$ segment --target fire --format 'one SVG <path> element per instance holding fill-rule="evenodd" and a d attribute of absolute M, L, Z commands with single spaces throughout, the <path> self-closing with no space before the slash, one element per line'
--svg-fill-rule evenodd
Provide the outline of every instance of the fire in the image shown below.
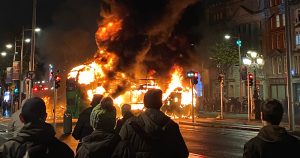
<path fill-rule="evenodd" d="M 171 75 L 172 76 L 171 78 L 171 82 L 170 82 L 167 90 L 166 91 L 163 96 L 163 100 L 166 100 L 167 98 L 171 93 L 172 92 L 177 88 L 180 87 L 180 88 L 184 86 L 182 86 L 182 81 L 183 77 L 182 75 L 183 69 L 177 65 L 174 65 L 173 69 L 174 69 Z"/>
<path fill-rule="evenodd" d="M 149 77 L 145 80 L 146 84 L 137 85 L 136 80 L 130 81 L 131 86 L 125 84 L 129 81 L 126 74 L 122 72 L 118 72 L 116 68 L 119 60 L 117 55 L 113 52 L 109 52 L 105 43 L 113 41 L 118 38 L 118 34 L 122 29 L 122 19 L 114 17 L 110 17 L 105 19 L 99 27 L 96 33 L 96 39 L 98 47 L 98 50 L 95 54 L 94 58 L 82 65 L 73 68 L 68 75 L 68 79 L 72 78 L 76 80 L 81 86 L 85 87 L 86 93 L 90 102 L 94 94 L 98 94 L 109 95 L 115 94 L 114 99 L 115 104 L 120 107 L 122 104 L 127 103 L 131 104 L 133 110 L 141 110 L 144 108 L 143 103 L 143 97 L 146 91 L 150 89 L 158 88 L 164 90 L 155 81 L 155 80 L 152 76 L 157 72 L 154 70 L 149 71 L 148 75 Z M 170 102 L 170 96 L 175 92 L 181 96 L 180 98 L 174 98 L 175 103 L 181 106 L 188 105 L 192 104 L 192 90 L 186 86 L 184 84 L 183 68 L 178 65 L 174 65 L 170 73 L 170 80 L 168 85 L 163 96 L 163 101 Z M 116 93 L 117 90 L 121 91 L 123 87 L 128 87 L 124 92 L 120 93 Z"/>
<path fill-rule="evenodd" d="M 112 17 L 112 19 L 114 19 L 108 22 L 103 22 L 104 24 L 99 27 L 96 33 L 96 37 L 97 41 L 112 41 L 118 36 L 118 32 L 122 29 L 122 20 L 118 18 Z"/>

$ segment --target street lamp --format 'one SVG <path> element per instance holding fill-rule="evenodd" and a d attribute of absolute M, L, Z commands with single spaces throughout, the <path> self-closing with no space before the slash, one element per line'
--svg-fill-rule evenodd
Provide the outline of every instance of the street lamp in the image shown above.
<path fill-rule="evenodd" d="M 256 69 L 262 67 L 264 65 L 264 61 L 262 55 L 259 55 L 257 52 L 253 51 L 248 51 L 246 56 L 243 60 L 244 65 L 246 65 L 248 67 L 253 69 L 254 77 L 254 89 L 253 98 L 254 98 L 256 103 L 257 103 L 257 102 L 259 98 L 258 88 L 257 83 L 257 76 Z M 250 117 L 251 116 L 249 116 L 251 112 L 249 110 L 250 106 L 249 99 L 249 94 L 248 96 L 248 117 Z M 259 114 L 257 114 L 259 112 L 257 111 L 255 116 L 256 116 L 256 119 L 260 119 L 258 117 Z M 255 104 L 256 111 L 259 107 L 258 106 L 258 104 Z M 249 84 L 249 79 L 247 79 L 247 80 Z M 251 105 L 251 111 L 253 107 Z M 250 92 L 251 91 L 248 91 L 248 95 Z M 248 84 L 248 88 L 250 88 L 249 86 Z"/>
<path fill-rule="evenodd" d="M 242 105 L 243 91 L 242 78 L 241 74 L 242 68 L 241 69 L 242 64 L 241 57 L 241 49 L 242 41 L 240 40 L 240 36 L 234 37 L 230 36 L 229 34 L 225 34 L 224 38 L 227 40 L 231 39 L 229 38 L 233 38 L 237 39 L 236 41 L 236 45 L 238 46 L 239 62 L 239 72 L 240 92 L 239 100 Z"/>
<path fill-rule="evenodd" d="M 5 57 L 7 54 L 5 51 L 2 51 L 1 54 L 1 56 Z"/>

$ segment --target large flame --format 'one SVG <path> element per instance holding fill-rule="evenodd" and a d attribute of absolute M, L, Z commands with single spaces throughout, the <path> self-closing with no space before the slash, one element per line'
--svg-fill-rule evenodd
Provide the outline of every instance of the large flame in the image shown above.
<path fill-rule="evenodd" d="M 94 94 L 106 94 L 111 95 L 115 91 L 121 89 L 119 85 L 124 84 L 123 81 L 129 82 L 129 79 L 126 78 L 126 74 L 122 72 L 117 72 L 116 67 L 118 64 L 118 58 L 115 53 L 107 51 L 106 44 L 108 42 L 113 41 L 118 38 L 118 34 L 122 28 L 122 19 L 111 17 L 105 20 L 99 27 L 95 35 L 97 40 L 98 50 L 95 55 L 94 58 L 82 65 L 77 66 L 72 69 L 68 75 L 68 78 L 72 78 L 76 80 L 81 86 L 85 87 L 87 96 L 91 101 Z M 117 106 L 120 106 L 125 103 L 130 103 L 133 110 L 139 109 L 143 109 L 143 96 L 148 89 L 159 88 L 163 90 L 155 81 L 154 77 L 148 77 L 145 81 L 147 82 L 140 85 L 134 81 L 130 82 L 131 84 L 128 90 L 115 96 L 114 101 Z M 188 86 L 184 86 L 183 81 L 183 68 L 178 65 L 174 65 L 170 72 L 170 80 L 168 85 L 163 96 L 163 101 L 166 101 L 174 91 L 181 93 L 182 97 L 180 105 L 187 105 L 192 104 L 192 90 Z M 153 71 L 149 71 L 150 76 L 154 75 L 155 70 L 151 70 Z"/>

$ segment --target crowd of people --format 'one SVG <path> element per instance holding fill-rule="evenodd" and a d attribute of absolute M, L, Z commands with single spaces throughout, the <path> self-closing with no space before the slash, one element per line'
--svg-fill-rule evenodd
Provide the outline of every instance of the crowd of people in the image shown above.
<path fill-rule="evenodd" d="M 0 158 L 94 158 L 98 157 L 105 158 L 186 158 L 190 155 L 188 149 L 179 129 L 178 124 L 171 119 L 160 110 L 162 106 L 162 91 L 158 89 L 151 89 L 146 92 L 144 96 L 144 104 L 145 110 L 137 116 L 132 114 L 130 104 L 124 104 L 121 109 L 123 119 L 116 120 L 116 110 L 113 99 L 109 96 L 94 95 L 91 106 L 81 113 L 73 131 L 72 136 L 79 142 L 75 154 L 68 145 L 62 142 L 55 137 L 55 130 L 51 125 L 45 122 L 47 116 L 45 102 L 40 98 L 36 97 L 28 99 L 24 102 L 19 114 L 19 119 L 23 124 L 22 128 L 17 132 L 16 136 L 10 139 L 0 146 Z M 256 137 L 250 140 L 245 144 L 243 158 L 250 158 L 289 157 L 297 157 L 297 150 L 300 146 L 300 141 L 296 138 L 288 134 L 284 128 L 279 126 L 284 112 L 282 104 L 276 100 L 271 100 L 263 104 L 261 110 L 262 128 Z"/>

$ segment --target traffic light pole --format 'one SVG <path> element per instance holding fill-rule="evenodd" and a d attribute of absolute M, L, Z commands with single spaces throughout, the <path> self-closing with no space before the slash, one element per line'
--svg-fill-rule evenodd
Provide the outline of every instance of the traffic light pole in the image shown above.
<path fill-rule="evenodd" d="M 247 99 L 248 113 L 248 121 L 250 121 L 251 114 L 249 113 L 251 112 L 250 107 L 250 84 L 249 75 L 247 71 Z"/>
<path fill-rule="evenodd" d="M 220 84 L 220 99 L 221 97 L 220 101 L 221 99 L 220 105 L 221 103 L 221 107 L 219 108 L 221 108 L 220 113 L 221 111 L 220 118 L 223 119 L 223 83 L 222 85 L 223 80 Z"/>
<path fill-rule="evenodd" d="M 57 96 L 57 89 L 55 87 L 55 78 L 53 81 L 54 93 L 54 97 L 53 112 L 53 126 L 55 130 L 56 128 L 56 110 Z"/>
<path fill-rule="evenodd" d="M 191 85 L 192 99 L 192 121 L 194 125 L 195 121 L 195 117 L 194 116 L 195 112 L 193 111 L 195 111 L 194 104 L 194 92 L 193 87 L 194 83 L 193 82 L 193 78 L 191 78 Z"/>

